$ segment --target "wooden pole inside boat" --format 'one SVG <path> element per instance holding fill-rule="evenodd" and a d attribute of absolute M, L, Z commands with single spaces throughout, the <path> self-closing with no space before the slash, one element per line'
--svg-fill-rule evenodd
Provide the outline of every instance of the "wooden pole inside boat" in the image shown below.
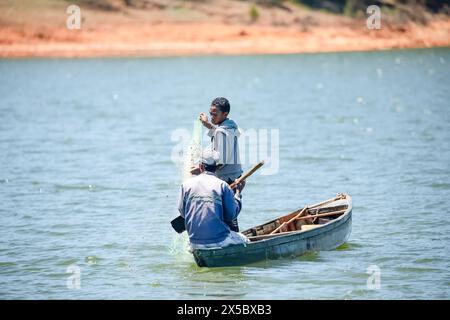
<path fill-rule="evenodd" d="M 323 201 L 322 202 L 307 206 L 307 209 L 313 209 L 317 207 L 325 205 L 331 203 L 340 199 L 344 199 L 345 198 L 345 194 L 341 194 L 341 193 L 339 194 L 333 198 Z M 300 209 L 298 209 L 288 214 L 289 215 L 296 215 L 304 209 L 302 208 Z"/>
<path fill-rule="evenodd" d="M 256 236 L 252 236 L 248 237 L 251 241 L 253 240 L 254 241 L 263 239 L 270 238 L 280 235 L 285 235 L 293 233 L 299 232 L 299 230 L 284 232 L 277 232 L 287 225 L 287 222 L 284 222 L 276 229 L 269 234 L 262 235 Z M 316 218 L 325 217 L 343 214 L 348 210 L 346 209 L 342 210 L 331 212 L 320 214 L 311 215 L 299 217 L 298 216 L 294 219 L 297 221 L 300 220 L 304 220 L 312 218 Z"/>
<path fill-rule="evenodd" d="M 280 233 L 282 229 L 286 224 L 286 222 L 283 222 L 283 223 L 270 233 L 269 235 L 272 235 L 279 232 L 280 230 Z"/>
<path fill-rule="evenodd" d="M 321 214 L 317 214 L 300 217 L 299 217 L 294 220 L 305 220 L 311 218 L 316 218 L 332 216 L 341 214 L 345 213 L 346 209 L 338 211 L 332 212 L 330 212 Z"/>
<path fill-rule="evenodd" d="M 308 207 L 304 207 L 299 213 L 288 221 L 283 223 L 273 231 L 269 234 L 274 234 L 278 232 L 282 232 L 283 227 L 289 227 L 289 224 L 296 220 L 297 219 L 306 211 Z"/>
<path fill-rule="evenodd" d="M 309 209 L 316 208 L 314 207 L 322 206 L 335 201 L 337 200 L 344 199 L 345 197 L 345 195 L 341 193 L 339 195 L 338 193 L 335 197 L 324 201 L 313 205 L 308 206 Z"/>

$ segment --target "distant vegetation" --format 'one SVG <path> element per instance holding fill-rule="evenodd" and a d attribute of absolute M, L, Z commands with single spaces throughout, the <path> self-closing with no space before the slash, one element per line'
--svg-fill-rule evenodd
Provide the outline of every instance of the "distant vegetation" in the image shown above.
<path fill-rule="evenodd" d="M 316 9 L 321 9 L 335 13 L 343 14 L 347 11 L 348 14 L 354 14 L 360 11 L 364 12 L 367 7 L 371 5 L 377 5 L 383 8 L 383 7 L 411 11 L 406 8 L 419 8 L 419 7 L 434 13 L 440 13 L 449 14 L 450 7 L 448 1 L 434 0 L 291 0 L 289 1 L 294 2 Z M 252 1 L 248 1 L 258 3 L 265 5 L 273 5 L 278 6 L 290 0 L 257 0 Z"/>
<path fill-rule="evenodd" d="M 396 23 L 413 22 L 426 24 L 433 14 L 441 14 L 450 15 L 450 6 L 448 1 L 432 0 L 238 0 L 239 2 L 249 2 L 249 15 L 252 22 L 258 21 L 260 14 L 258 7 L 282 9 L 286 11 L 291 11 L 287 4 L 296 4 L 308 9 L 323 11 L 334 14 L 342 15 L 354 18 L 361 18 L 365 16 L 367 7 L 371 5 L 378 5 L 388 21 Z M 67 2 L 90 6 L 90 7 L 107 11 L 118 11 L 125 7 L 140 9 L 157 9 L 178 8 L 187 3 L 193 4 L 197 3 L 206 4 L 215 0 L 70 0 L 66 0 Z"/>
<path fill-rule="evenodd" d="M 439 13 L 447 15 L 450 15 L 450 7 L 447 1 L 431 0 L 336 0 L 332 1 L 326 0 L 294 0 L 295 2 L 317 9 L 322 9 L 333 13 L 340 14 L 356 18 L 365 16 L 367 7 L 371 5 L 378 5 L 383 13 L 393 22 L 399 22 L 401 23 L 411 21 L 421 23 L 426 23 L 429 17 L 426 15 Z"/>
<path fill-rule="evenodd" d="M 285 2 L 297 3 L 313 9 L 323 10 L 338 14 L 343 14 L 345 13 L 354 15 L 358 12 L 363 11 L 370 5 L 376 5 L 392 9 L 411 11 L 408 7 L 414 9 L 421 8 L 433 13 L 437 13 L 450 14 L 450 6 L 448 1 L 434 0 L 239 0 L 267 7 L 284 7 Z M 209 3 L 212 0 L 69 0 L 65 2 L 84 4 L 106 10 L 118 10 L 122 5 L 130 7 L 141 8 L 156 8 L 165 9 L 163 8 L 179 5 L 185 2 Z"/>
<path fill-rule="evenodd" d="M 250 9 L 250 13 L 249 11 L 251 21 L 254 22 L 258 20 L 259 16 L 259 12 L 256 6 L 254 5 L 252 5 Z"/>

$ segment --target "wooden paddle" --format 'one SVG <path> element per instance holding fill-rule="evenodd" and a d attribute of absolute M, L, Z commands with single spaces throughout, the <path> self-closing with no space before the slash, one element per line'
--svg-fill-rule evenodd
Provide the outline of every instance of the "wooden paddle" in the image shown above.
<path fill-rule="evenodd" d="M 261 161 L 249 170 L 247 171 L 242 175 L 234 182 L 230 184 L 230 188 L 235 189 L 237 185 L 243 181 L 244 181 L 249 177 L 261 167 L 264 165 L 264 161 Z"/>
<path fill-rule="evenodd" d="M 234 182 L 230 184 L 230 188 L 235 189 L 239 183 L 243 182 L 244 181 L 260 168 L 264 165 L 264 161 L 261 161 L 243 174 Z M 186 230 L 185 227 L 185 220 L 183 217 L 179 216 L 173 220 L 172 219 L 171 224 L 173 228 L 177 233 L 181 233 Z"/>

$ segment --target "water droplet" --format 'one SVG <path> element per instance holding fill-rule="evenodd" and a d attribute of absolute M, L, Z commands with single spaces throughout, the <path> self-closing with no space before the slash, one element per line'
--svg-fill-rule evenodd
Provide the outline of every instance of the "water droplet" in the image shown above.
<path fill-rule="evenodd" d="M 383 73 L 382 69 L 378 68 L 377 69 L 377 74 L 379 78 L 382 78 L 383 74 Z"/>

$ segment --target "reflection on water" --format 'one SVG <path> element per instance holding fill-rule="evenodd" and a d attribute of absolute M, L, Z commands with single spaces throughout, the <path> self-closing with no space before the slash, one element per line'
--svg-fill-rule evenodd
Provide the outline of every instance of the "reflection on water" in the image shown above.
<path fill-rule="evenodd" d="M 0 60 L 0 298 L 42 298 L 59 299 L 92 298 L 181 299 L 199 298 L 250 299 L 305 299 L 448 298 L 449 199 L 450 175 L 449 48 L 384 52 L 272 56 L 166 58 L 156 59 L 46 59 Z M 348 242 L 336 250 L 230 268 L 198 268 L 188 250 L 187 236 L 175 234 L 169 222 L 177 216 L 176 206 L 182 174 L 171 158 L 175 142 L 170 139 L 176 129 L 192 130 L 194 121 L 216 96 L 226 96 L 231 102 L 231 117 L 244 129 L 279 129 L 280 145 L 279 173 L 268 176 L 251 176 L 244 191 L 240 226 L 245 229 L 342 192 L 350 193 L 354 201 L 352 233 Z M 377 265 L 381 272 L 381 290 L 368 290 L 367 267 Z M 81 272 L 81 288 L 75 291 L 67 287 L 67 267 L 78 266 Z"/>

